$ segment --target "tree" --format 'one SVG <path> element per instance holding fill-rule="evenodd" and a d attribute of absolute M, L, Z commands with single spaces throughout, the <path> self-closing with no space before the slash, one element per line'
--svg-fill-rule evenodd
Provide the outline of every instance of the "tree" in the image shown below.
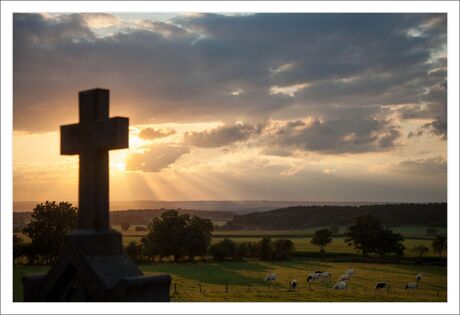
<path fill-rule="evenodd" d="M 375 251 L 383 258 L 386 255 L 390 254 L 394 254 L 397 256 L 403 256 L 404 254 L 405 246 L 403 245 L 404 237 L 399 233 L 395 233 L 389 229 L 385 229 L 380 232 Z"/>
<path fill-rule="evenodd" d="M 270 238 L 266 237 L 265 237 L 258 243 L 259 251 L 259 258 L 262 260 L 269 260 L 273 259 L 274 252 L 272 242 Z"/>
<path fill-rule="evenodd" d="M 447 237 L 438 235 L 438 236 L 435 237 L 432 242 L 432 247 L 434 252 L 439 254 L 439 256 L 441 256 L 443 251 L 446 250 L 447 250 Z"/>
<path fill-rule="evenodd" d="M 130 226 L 130 223 L 128 222 L 123 222 L 122 221 L 121 226 L 122 231 L 128 231 Z"/>
<path fill-rule="evenodd" d="M 152 222 L 148 226 L 148 234 L 142 238 L 142 242 L 147 252 L 152 251 L 156 252 L 159 256 L 173 256 L 174 262 L 178 262 L 182 258 L 188 255 L 191 260 L 194 255 L 199 255 L 204 254 L 209 245 L 212 231 L 212 224 L 209 219 L 204 219 L 194 216 L 192 217 L 188 214 L 180 214 L 175 210 L 169 210 L 162 213 L 160 217 L 153 218 Z"/>
<path fill-rule="evenodd" d="M 213 256 L 213 259 L 218 260 L 232 259 L 236 257 L 237 255 L 237 250 L 238 250 L 236 242 L 230 239 L 224 239 L 212 245 L 211 244 L 210 251 Z"/>
<path fill-rule="evenodd" d="M 67 202 L 61 202 L 59 203 L 46 201 L 37 205 L 33 210 L 31 221 L 22 231 L 31 239 L 31 247 L 28 251 L 33 253 L 34 257 L 38 257 L 42 263 L 49 264 L 54 263 L 57 257 L 64 247 L 67 233 L 73 229 L 77 228 L 77 209 Z"/>
<path fill-rule="evenodd" d="M 211 241 L 212 236 L 213 226 L 212 221 L 208 219 L 203 219 L 196 216 L 192 216 L 189 221 L 188 229 L 186 235 L 186 247 L 187 253 L 189 260 L 193 260 L 194 256 L 201 256 L 205 254 L 208 248 Z"/>
<path fill-rule="evenodd" d="M 310 242 L 315 245 L 320 246 L 320 252 L 324 252 L 324 247 L 331 243 L 332 242 L 331 231 L 328 229 L 319 229 L 321 230 L 316 230 Z"/>
<path fill-rule="evenodd" d="M 282 260 L 289 259 L 291 255 L 295 248 L 293 242 L 289 239 L 278 239 L 273 242 L 274 258 L 278 260 Z"/>
<path fill-rule="evenodd" d="M 419 245 L 412 248 L 412 251 L 416 253 L 420 257 L 422 257 L 429 252 L 429 248 L 427 246 L 423 245 Z"/>
<path fill-rule="evenodd" d="M 379 219 L 371 215 L 364 215 L 356 217 L 352 225 L 348 227 L 347 231 L 345 234 L 346 237 L 344 241 L 350 246 L 353 245 L 357 249 L 362 251 L 363 257 L 367 257 L 370 252 L 375 252 L 381 232 L 383 228 Z"/>

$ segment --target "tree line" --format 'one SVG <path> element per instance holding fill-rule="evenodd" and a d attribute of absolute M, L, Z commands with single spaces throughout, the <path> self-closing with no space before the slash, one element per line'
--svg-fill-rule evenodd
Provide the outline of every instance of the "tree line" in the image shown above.
<path fill-rule="evenodd" d="M 173 210 L 164 211 L 159 217 L 154 217 L 147 227 L 147 234 L 141 238 L 141 242 L 131 242 L 126 248 L 127 253 L 136 261 L 143 263 L 153 262 L 164 257 L 171 257 L 174 262 L 185 260 L 193 261 L 197 257 L 211 255 L 214 260 L 231 260 L 247 258 L 258 258 L 262 260 L 274 260 L 289 259 L 295 250 L 293 242 L 288 239 L 271 239 L 266 237 L 257 242 L 236 242 L 230 239 L 224 239 L 211 245 L 213 226 L 211 220 Z M 24 242 L 18 235 L 13 236 L 13 255 L 15 260 L 24 259 L 31 264 L 53 264 L 64 247 L 67 233 L 71 230 L 77 228 L 77 208 L 66 202 L 47 202 L 38 205 L 34 208 L 31 220 L 22 231 L 32 242 Z M 349 245 L 360 251 L 363 257 L 373 254 L 383 257 L 390 256 L 402 257 L 406 249 L 403 244 L 404 238 L 400 233 L 396 233 L 384 226 L 378 217 L 371 215 L 356 216 L 345 232 L 345 242 Z M 312 244 L 319 246 L 320 252 L 325 253 L 327 247 L 332 241 L 332 236 L 338 232 L 336 226 L 332 225 L 330 229 L 317 229 L 311 239 Z M 432 249 L 440 255 L 447 249 L 447 237 L 437 235 L 432 242 Z M 420 258 L 430 250 L 424 245 L 411 249 L 419 253 Z"/>
<path fill-rule="evenodd" d="M 387 226 L 408 225 L 422 225 L 435 227 L 438 226 L 442 227 L 447 226 L 447 203 L 403 203 L 401 204 L 386 204 L 351 206 L 303 206 L 291 207 L 262 212 L 255 212 L 243 215 L 235 215 L 232 221 L 227 222 L 221 229 L 228 230 L 253 229 L 270 230 L 297 230 L 315 226 L 346 225 L 350 225 L 357 216 L 371 215 L 380 219 L 382 223 Z"/>

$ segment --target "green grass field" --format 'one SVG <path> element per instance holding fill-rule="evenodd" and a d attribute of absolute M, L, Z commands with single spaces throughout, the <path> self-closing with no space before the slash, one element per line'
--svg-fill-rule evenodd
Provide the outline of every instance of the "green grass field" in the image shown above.
<path fill-rule="evenodd" d="M 431 302 L 436 301 L 443 302 L 447 300 L 447 267 L 381 264 L 349 263 L 336 263 L 312 261 L 297 259 L 288 261 L 278 262 L 245 261 L 237 262 L 143 265 L 139 266 L 145 274 L 166 273 L 172 275 L 171 296 L 172 301 L 179 302 L 191 301 L 196 302 L 216 301 L 227 302 L 233 301 L 244 302 L 291 302 L 364 301 L 394 302 L 401 301 Z M 22 301 L 22 286 L 20 280 L 23 275 L 47 272 L 48 266 L 23 266 L 15 265 L 14 270 L 14 301 Z M 330 290 L 337 277 L 351 267 L 357 271 L 355 275 L 348 283 L 349 289 L 345 291 L 334 291 Z M 313 283 L 310 290 L 306 285 L 306 275 L 317 270 L 323 270 L 332 272 L 332 281 Z M 418 290 L 410 292 L 404 290 L 405 283 L 415 281 L 415 275 L 420 272 L 424 275 Z M 373 292 L 374 284 L 379 281 L 388 281 L 391 286 L 390 292 Z M 268 273 L 276 273 L 278 277 L 277 282 L 269 289 L 263 279 Z M 300 286 L 296 291 L 287 291 L 288 282 L 295 278 Z M 228 283 L 228 293 L 225 292 L 225 283 Z"/>
<path fill-rule="evenodd" d="M 306 251 L 310 252 L 319 251 L 318 247 L 310 243 L 311 237 L 315 230 L 322 228 L 320 226 L 303 230 L 249 230 L 227 231 L 215 231 L 212 242 L 217 242 L 224 238 L 228 238 L 238 242 L 257 242 L 264 236 L 269 236 L 274 240 L 278 238 L 287 238 L 292 240 L 297 251 Z M 406 249 L 405 256 L 410 257 L 418 255 L 411 250 L 414 246 L 426 245 L 430 250 L 427 255 L 430 256 L 438 255 L 432 251 L 431 244 L 433 236 L 426 235 L 426 231 L 427 227 L 421 226 L 403 226 L 391 228 L 396 232 L 403 234 L 407 238 L 404 242 Z M 358 253 L 352 246 L 348 246 L 344 241 L 344 237 L 334 237 L 333 242 L 326 247 L 326 251 L 333 253 Z M 141 232 L 135 231 L 132 225 L 128 231 L 122 231 L 118 225 L 113 227 L 123 233 L 123 242 L 125 246 L 132 242 L 138 242 L 142 236 L 148 232 Z M 439 234 L 446 235 L 446 228 L 437 228 Z M 345 232 L 345 227 L 341 226 L 338 233 Z M 443 252 L 442 256 L 446 257 L 447 253 Z"/>

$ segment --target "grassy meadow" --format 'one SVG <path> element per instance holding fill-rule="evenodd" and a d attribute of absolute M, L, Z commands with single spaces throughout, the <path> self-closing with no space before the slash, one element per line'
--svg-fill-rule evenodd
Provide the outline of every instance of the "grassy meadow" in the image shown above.
<path fill-rule="evenodd" d="M 139 266 L 145 274 L 166 273 L 172 275 L 171 300 L 177 302 L 223 302 L 227 301 L 242 302 L 314 302 L 341 301 L 368 302 L 387 301 L 391 302 L 406 301 L 431 302 L 436 301 L 447 301 L 447 268 L 443 266 L 418 265 L 385 263 L 367 263 L 349 262 L 341 260 L 329 260 L 323 261 L 316 259 L 294 258 L 287 261 L 272 261 L 268 262 L 256 260 L 217 262 L 210 261 L 178 264 L 166 263 Z M 318 227 L 302 230 L 258 231 L 215 231 L 212 242 L 216 242 L 224 238 L 230 238 L 237 242 L 250 241 L 258 241 L 265 236 L 275 238 L 288 238 L 292 240 L 297 251 L 318 252 L 319 248 L 310 243 L 311 236 Z M 424 245 L 430 248 L 429 256 L 435 256 L 431 248 L 432 236 L 426 235 L 426 226 L 403 226 L 393 228 L 394 231 L 402 233 L 406 238 L 404 243 L 406 247 L 405 256 L 413 257 L 417 254 L 410 250 L 413 246 Z M 14 265 L 14 301 L 22 301 L 22 285 L 20 280 L 23 275 L 30 274 L 43 273 L 48 270 L 49 266 L 36 266 Z M 336 279 L 349 268 L 355 268 L 356 275 L 349 281 L 347 291 L 334 291 L 330 290 Z M 331 253 L 357 253 L 354 248 L 345 244 L 344 237 L 334 237 L 332 242 L 325 250 Z M 332 273 L 332 280 L 313 283 L 310 289 L 306 284 L 306 275 L 317 270 L 324 270 Z M 135 226 L 131 226 L 128 231 L 122 231 L 118 225 L 113 227 L 122 232 L 124 246 L 133 241 L 137 242 L 148 232 L 135 230 Z M 415 281 L 416 273 L 422 273 L 423 277 L 418 290 L 407 292 L 404 288 L 406 283 Z M 381 281 L 390 282 L 390 292 L 374 292 L 375 283 Z M 268 273 L 276 273 L 278 277 L 277 282 L 269 288 L 263 279 Z M 295 291 L 288 291 L 288 283 L 293 279 L 297 279 L 299 286 Z M 438 233 L 446 235 L 446 229 L 438 229 Z M 345 227 L 340 227 L 340 233 L 344 232 Z M 447 255 L 444 251 L 443 256 Z"/>
<path fill-rule="evenodd" d="M 273 241 L 278 238 L 286 238 L 291 239 L 297 251 L 312 252 L 319 251 L 318 246 L 313 245 L 310 241 L 314 231 L 323 227 L 313 227 L 302 230 L 248 230 L 226 231 L 214 231 L 212 243 L 217 242 L 224 238 L 228 238 L 238 242 L 254 242 L 258 241 L 265 236 L 271 237 Z M 424 245 L 429 248 L 428 256 L 438 256 L 431 248 L 431 244 L 433 236 L 426 233 L 427 226 L 400 226 L 392 228 L 393 231 L 403 234 L 405 238 L 404 244 L 406 248 L 405 255 L 410 258 L 418 255 L 410 249 L 416 246 Z M 334 237 L 332 243 L 326 247 L 326 252 L 337 253 L 358 253 L 352 246 L 348 246 L 344 241 L 344 237 Z M 135 226 L 131 226 L 128 231 L 122 231 L 120 226 L 113 226 L 113 228 L 123 233 L 123 242 L 125 246 L 132 242 L 137 242 L 148 232 L 142 231 L 135 231 Z M 439 234 L 443 235 L 447 234 L 445 228 L 437 228 Z M 339 233 L 344 233 L 346 228 L 344 225 L 339 228 Z M 446 257 L 447 253 L 443 251 L 442 256 Z"/>
<path fill-rule="evenodd" d="M 288 302 L 367 301 L 395 302 L 402 301 L 432 302 L 437 301 L 442 302 L 447 300 L 447 267 L 359 263 L 346 263 L 311 261 L 300 259 L 294 259 L 289 261 L 275 262 L 264 262 L 255 260 L 234 262 L 140 265 L 141 270 L 146 274 L 167 273 L 172 276 L 171 299 L 175 302 L 226 302 Z M 20 280 L 22 275 L 46 272 L 49 267 L 37 266 L 25 266 L 15 265 L 14 270 L 14 301 L 22 301 L 22 288 Z M 344 273 L 349 268 L 354 268 L 357 272 L 349 282 L 347 291 L 331 291 L 331 287 L 340 274 Z M 317 270 L 324 270 L 332 273 L 332 280 L 312 284 L 311 289 L 306 285 L 306 275 Z M 419 289 L 415 291 L 407 292 L 403 289 L 406 283 L 415 281 L 415 275 L 419 272 L 423 274 Z M 373 288 L 378 281 L 387 281 L 391 284 L 390 292 L 374 292 Z M 277 282 L 269 288 L 263 279 L 268 273 L 276 273 L 278 277 Z M 299 286 L 295 291 L 288 291 L 288 282 L 293 279 L 297 279 Z"/>

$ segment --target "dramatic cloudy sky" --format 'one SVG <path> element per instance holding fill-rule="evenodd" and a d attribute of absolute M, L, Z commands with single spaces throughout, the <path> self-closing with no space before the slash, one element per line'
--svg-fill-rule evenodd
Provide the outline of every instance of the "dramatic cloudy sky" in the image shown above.
<path fill-rule="evenodd" d="M 59 156 L 59 125 L 78 121 L 78 91 L 98 87 L 110 89 L 111 114 L 130 117 L 130 149 L 110 152 L 111 200 L 159 199 L 164 200 L 252 199 L 337 201 L 444 201 L 447 197 L 447 35 L 445 14 L 81 14 L 15 14 L 13 34 L 14 74 L 14 200 L 77 200 L 78 156 Z"/>

